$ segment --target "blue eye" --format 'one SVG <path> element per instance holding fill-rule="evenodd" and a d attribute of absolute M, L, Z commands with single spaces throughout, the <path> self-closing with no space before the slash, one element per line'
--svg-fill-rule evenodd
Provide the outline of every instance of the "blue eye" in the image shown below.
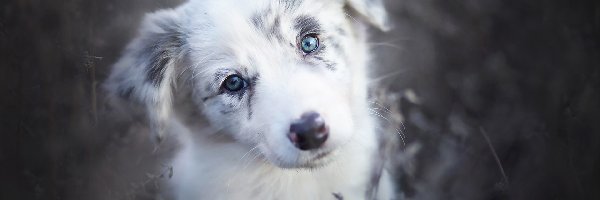
<path fill-rule="evenodd" d="M 222 87 L 228 91 L 232 92 L 236 92 L 241 90 L 247 87 L 247 84 L 245 80 L 238 75 L 231 75 L 227 77 L 222 84 Z"/>
<path fill-rule="evenodd" d="M 319 41 L 315 34 L 310 34 L 303 37 L 300 43 L 301 49 L 304 53 L 311 53 L 317 50 L 319 46 Z"/>

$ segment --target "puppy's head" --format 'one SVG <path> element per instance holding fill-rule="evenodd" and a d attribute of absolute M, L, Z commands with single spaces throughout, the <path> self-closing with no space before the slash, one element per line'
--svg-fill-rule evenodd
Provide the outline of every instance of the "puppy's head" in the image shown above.
<path fill-rule="evenodd" d="M 250 147 L 257 147 L 262 155 L 274 164 L 283 168 L 314 167 L 322 165 L 333 159 L 338 151 L 353 139 L 360 140 L 359 124 L 364 123 L 359 116 L 363 116 L 366 108 L 366 63 L 367 47 L 361 32 L 362 20 L 385 30 L 385 14 L 381 2 L 376 0 L 318 0 L 240 1 L 229 0 L 225 1 L 192 1 L 175 10 L 159 11 L 148 16 L 137 39 L 132 42 L 122 59 L 118 61 L 106 87 L 115 94 L 137 100 L 147 108 L 153 130 L 160 135 L 172 113 L 172 96 L 184 87 L 190 91 L 189 99 L 211 124 L 225 134 Z"/>

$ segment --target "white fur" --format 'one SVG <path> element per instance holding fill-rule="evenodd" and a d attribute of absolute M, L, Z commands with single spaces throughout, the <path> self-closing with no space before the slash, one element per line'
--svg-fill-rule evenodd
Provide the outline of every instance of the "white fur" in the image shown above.
<path fill-rule="evenodd" d="M 174 173 L 171 183 L 178 200 L 208 199 L 335 199 L 334 194 L 339 194 L 345 199 L 365 199 L 373 170 L 373 160 L 376 156 L 378 147 L 374 123 L 368 111 L 367 92 L 368 47 L 365 40 L 365 26 L 363 20 L 385 29 L 385 13 L 380 1 L 304 0 L 255 1 L 233 0 L 193 0 L 175 9 L 159 11 L 148 15 L 137 38 L 130 44 L 120 61 L 116 63 L 106 87 L 113 96 L 126 96 L 145 110 L 153 129 L 160 138 L 166 132 L 174 133 L 181 142 L 182 148 L 173 161 Z M 307 151 L 298 150 L 287 138 L 290 123 L 308 111 L 315 111 L 321 114 L 330 130 L 329 138 L 320 149 Z M 322 49 L 316 54 L 304 54 L 298 50 L 298 19 L 307 16 L 318 21 Z M 220 85 L 227 75 L 239 74 L 253 84 L 242 93 L 223 93 Z M 379 199 L 393 199 L 393 190 L 389 175 L 385 172 L 379 186 Z M 346 14 L 345 4 L 361 15 L 354 17 Z M 326 157 L 316 158 L 326 152 Z"/>

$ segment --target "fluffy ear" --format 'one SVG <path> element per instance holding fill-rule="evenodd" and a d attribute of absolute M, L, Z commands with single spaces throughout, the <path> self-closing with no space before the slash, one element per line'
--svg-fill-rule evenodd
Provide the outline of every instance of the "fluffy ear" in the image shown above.
<path fill-rule="evenodd" d="M 349 8 L 355 10 L 361 17 L 365 19 L 370 23 L 378 28 L 383 31 L 389 31 L 390 27 L 387 16 L 387 13 L 384 7 L 383 0 L 345 0 Z"/>
<path fill-rule="evenodd" d="M 127 47 L 122 56 L 114 66 L 110 75 L 104 85 L 111 98 L 120 100 L 128 100 L 139 105 L 146 111 L 146 115 L 149 121 L 150 127 L 156 138 L 160 140 L 163 136 L 172 111 L 172 99 L 174 87 L 175 72 L 180 64 L 184 54 L 183 48 L 184 40 L 180 24 L 180 20 L 177 14 L 174 10 L 165 10 L 149 14 L 145 18 L 143 22 L 138 35 Z"/>

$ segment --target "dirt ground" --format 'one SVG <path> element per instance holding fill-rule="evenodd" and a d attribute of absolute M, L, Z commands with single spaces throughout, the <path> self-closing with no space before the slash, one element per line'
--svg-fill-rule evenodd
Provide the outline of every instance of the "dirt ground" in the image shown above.
<path fill-rule="evenodd" d="M 396 94 L 391 106 L 400 108 L 403 124 L 396 124 L 406 136 L 405 144 L 394 158 L 400 165 L 396 172 L 402 195 L 408 199 L 600 199 L 600 19 L 600 1 L 516 0 L 473 0 L 457 1 L 435 0 L 388 0 L 387 7 L 395 28 L 385 33 L 373 31 L 372 44 L 379 66 L 373 69 L 379 88 Z M 168 177 L 169 167 L 165 160 L 177 150 L 169 145 L 156 149 L 147 134 L 148 129 L 142 121 L 119 116 L 107 106 L 103 92 L 99 86 L 108 74 L 110 65 L 117 59 L 122 49 L 133 36 L 144 13 L 177 5 L 181 1 L 171 0 L 90 1 L 80 0 L 48 1 L 30 0 L 0 1 L 0 93 L 4 95 L 0 100 L 0 199 L 163 199 L 158 193 L 167 189 L 160 182 Z"/>

